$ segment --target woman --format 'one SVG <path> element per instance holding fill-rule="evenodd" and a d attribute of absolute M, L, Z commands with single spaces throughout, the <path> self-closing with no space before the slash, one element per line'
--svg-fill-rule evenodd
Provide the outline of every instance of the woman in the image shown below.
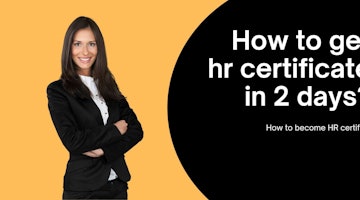
<path fill-rule="evenodd" d="M 60 79 L 49 84 L 47 88 L 48 106 L 55 128 L 63 144 L 70 154 L 64 177 L 63 189 L 63 199 L 127 199 L 127 183 L 130 179 L 130 174 L 128 170 L 124 156 L 126 152 L 136 145 L 143 137 L 143 131 L 135 113 L 130 107 L 126 99 L 120 91 L 114 78 L 107 65 L 107 61 L 104 40 L 98 25 L 90 18 L 82 16 L 75 19 L 70 25 L 65 35 L 61 59 L 62 71 Z"/>

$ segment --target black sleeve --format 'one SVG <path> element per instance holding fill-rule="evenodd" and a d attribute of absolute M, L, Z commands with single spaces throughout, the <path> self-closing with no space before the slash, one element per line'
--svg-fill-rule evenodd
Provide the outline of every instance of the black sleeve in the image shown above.
<path fill-rule="evenodd" d="M 138 142 L 142 140 L 143 136 L 143 130 L 141 124 L 138 119 L 135 113 L 130 107 L 127 101 L 125 99 L 120 102 L 120 107 L 121 119 L 124 119 L 128 124 L 128 128 L 126 132 L 121 137 L 117 137 L 111 144 L 103 146 L 102 148 L 104 151 L 105 158 L 110 162 L 117 159 L 119 157 L 123 157 L 125 153 L 135 146 Z"/>
<path fill-rule="evenodd" d="M 82 153 L 99 148 L 109 142 L 113 139 L 122 136 L 118 130 L 115 125 L 111 124 L 105 126 L 101 125 L 85 129 L 80 129 L 73 112 L 71 109 L 69 101 L 69 96 L 62 87 L 61 82 L 54 82 L 47 87 L 48 107 L 53 122 L 57 132 L 63 144 L 70 153 Z"/>

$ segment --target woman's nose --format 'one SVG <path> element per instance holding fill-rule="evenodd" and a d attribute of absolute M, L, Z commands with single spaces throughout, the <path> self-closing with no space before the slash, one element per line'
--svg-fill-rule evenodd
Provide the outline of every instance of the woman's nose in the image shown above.
<path fill-rule="evenodd" d="M 82 49 L 82 53 L 85 55 L 89 54 L 88 53 L 88 49 L 87 45 L 84 45 Z"/>

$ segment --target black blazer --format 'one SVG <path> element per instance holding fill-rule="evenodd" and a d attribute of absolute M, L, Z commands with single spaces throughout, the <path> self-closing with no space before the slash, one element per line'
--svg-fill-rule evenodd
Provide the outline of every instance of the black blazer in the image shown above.
<path fill-rule="evenodd" d="M 91 98 L 83 99 L 77 98 L 71 95 L 64 90 L 61 79 L 49 84 L 47 88 L 48 106 L 49 111 L 56 130 L 63 144 L 70 154 L 64 177 L 64 189 L 72 191 L 89 191 L 98 189 L 107 182 L 111 167 L 116 172 L 120 179 L 126 182 L 130 180 L 130 174 L 124 157 L 125 153 L 140 141 L 143 137 L 143 131 L 140 123 L 136 115 L 130 107 L 125 98 L 119 102 L 111 101 L 105 101 L 108 107 L 109 117 L 106 124 L 104 126 L 100 111 L 95 103 Z M 83 155 L 82 153 L 102 147 L 105 155 L 98 158 L 93 158 Z M 123 118 L 128 124 L 128 128 L 126 133 L 121 135 L 114 123 Z"/>

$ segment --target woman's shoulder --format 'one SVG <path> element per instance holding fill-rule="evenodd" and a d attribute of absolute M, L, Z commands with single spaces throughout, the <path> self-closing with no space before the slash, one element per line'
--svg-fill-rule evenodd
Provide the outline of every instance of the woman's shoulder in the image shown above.
<path fill-rule="evenodd" d="M 47 90 L 52 89 L 63 89 L 63 87 L 62 80 L 60 79 L 53 81 L 48 84 L 47 89 Z"/>

